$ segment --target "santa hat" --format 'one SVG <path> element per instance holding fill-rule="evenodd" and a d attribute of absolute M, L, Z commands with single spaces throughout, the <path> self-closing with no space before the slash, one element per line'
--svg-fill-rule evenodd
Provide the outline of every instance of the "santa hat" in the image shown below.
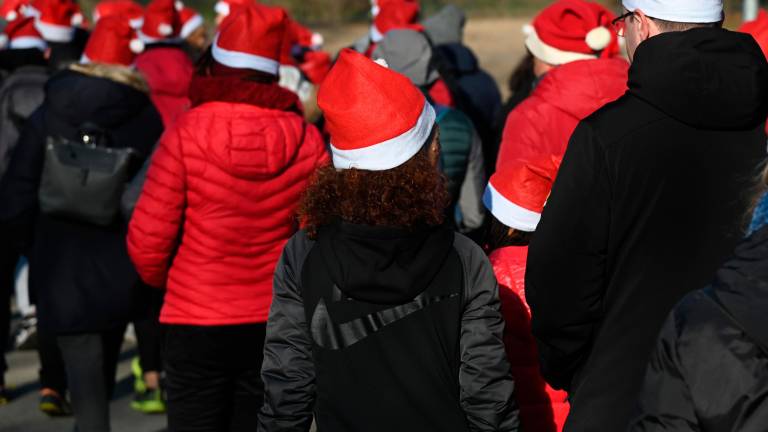
<path fill-rule="evenodd" d="M 180 37 L 184 39 L 188 38 L 193 32 L 204 25 L 204 21 L 202 17 L 195 9 L 188 7 L 184 7 L 180 13 L 180 18 L 182 26 L 180 32 Z"/>
<path fill-rule="evenodd" d="M 724 17 L 722 0 L 623 0 L 623 7 L 630 11 L 640 10 L 648 16 L 668 21 L 684 23 L 713 23 L 720 22 Z"/>
<path fill-rule="evenodd" d="M 746 22 L 742 24 L 738 31 L 752 35 L 760 47 L 766 57 L 768 57 L 768 13 L 765 9 L 760 9 L 758 15 L 755 20 Z"/>
<path fill-rule="evenodd" d="M 124 17 L 111 16 L 100 18 L 87 43 L 81 61 L 83 63 L 101 63 L 115 65 L 129 66 L 133 64 L 136 56 L 144 50 L 144 43 L 136 36 L 136 30 L 131 27 L 129 21 Z"/>
<path fill-rule="evenodd" d="M 382 6 L 387 3 L 398 2 L 406 2 L 415 3 L 418 7 L 419 1 L 417 0 L 371 0 L 371 16 L 375 18 L 380 13 Z"/>
<path fill-rule="evenodd" d="M 34 22 L 34 18 L 30 17 L 19 17 L 7 24 L 2 34 L 0 34 L 0 48 L 17 49 L 27 49 L 36 48 L 43 51 L 48 47 L 35 27 Z"/>
<path fill-rule="evenodd" d="M 233 10 L 233 8 L 251 5 L 256 3 L 255 0 L 220 0 L 214 4 L 214 10 L 216 14 L 225 17 L 229 15 Z"/>
<path fill-rule="evenodd" d="M 49 42 L 67 43 L 73 39 L 75 28 L 83 23 L 83 16 L 78 5 L 73 0 L 37 0 L 31 8 L 33 9 L 30 13 L 36 17 L 35 26 L 44 39 Z"/>
<path fill-rule="evenodd" d="M 144 15 L 144 21 L 141 28 L 138 32 L 139 38 L 146 43 L 154 43 L 172 41 L 178 40 L 181 29 L 181 25 L 180 12 L 184 7 L 182 2 L 173 0 L 154 0 L 147 5 Z"/>
<path fill-rule="evenodd" d="M 383 39 L 387 32 L 397 29 L 408 29 L 420 32 L 424 30 L 423 26 L 418 23 L 420 8 L 418 3 L 404 0 L 388 0 L 385 2 L 379 2 L 380 11 L 379 12 L 370 28 L 370 38 L 372 42 L 377 43 Z"/>
<path fill-rule="evenodd" d="M 212 45 L 212 55 L 217 62 L 228 67 L 243 69 L 250 69 L 277 75 L 288 24 L 288 19 L 283 9 L 253 4 L 238 8 L 222 22 Z"/>
<path fill-rule="evenodd" d="M 561 157 L 549 156 L 530 161 L 520 160 L 511 164 L 505 169 L 494 174 L 491 178 L 483 197 L 483 202 L 488 210 L 503 224 L 514 229 L 527 232 L 534 232 L 540 220 L 545 204 L 548 199 L 561 162 Z"/>
<path fill-rule="evenodd" d="M 144 11 L 141 5 L 132 0 L 105 0 L 96 5 L 93 12 L 93 17 L 94 23 L 98 23 L 99 20 L 110 16 L 119 16 L 123 18 L 127 18 L 131 27 L 137 29 L 141 27 L 143 23 L 143 19 Z"/>
<path fill-rule="evenodd" d="M 600 57 L 610 57 L 618 52 L 618 37 L 609 28 L 614 16 L 610 11 L 601 5 L 583 0 L 559 0 L 542 11 L 534 20 L 531 31 L 527 36 L 525 43 L 530 52 L 536 57 L 545 62 L 552 65 L 559 65 L 579 60 L 594 59 Z"/>
<path fill-rule="evenodd" d="M 435 125 L 436 113 L 422 93 L 412 84 L 408 78 L 349 49 L 343 49 L 336 63 L 324 80 L 318 92 L 318 104 L 325 116 L 327 129 L 330 134 L 334 166 L 338 169 L 357 169 L 375 171 L 393 169 L 405 163 L 420 151 L 430 137 Z"/>
<path fill-rule="evenodd" d="M 3 0 L 2 4 L 0 4 L 0 18 L 2 18 L 9 22 L 13 21 L 20 17 L 28 16 L 30 0 Z"/>

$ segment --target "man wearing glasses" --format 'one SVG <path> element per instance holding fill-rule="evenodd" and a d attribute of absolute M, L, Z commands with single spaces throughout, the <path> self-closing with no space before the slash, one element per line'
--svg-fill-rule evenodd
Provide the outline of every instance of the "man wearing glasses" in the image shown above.
<path fill-rule="evenodd" d="M 544 375 L 554 386 L 569 390 L 572 407 L 566 431 L 625 431 L 635 406 L 649 356 L 661 326 L 670 310 L 685 294 L 706 285 L 743 235 L 760 168 L 766 154 L 764 124 L 768 109 L 768 63 L 752 37 L 722 29 L 722 0 L 623 0 L 624 14 L 613 22 L 616 32 L 625 39 L 630 65 L 627 94 L 581 122 L 571 138 L 551 196 L 530 247 L 525 291 L 533 313 L 533 331 L 538 340 Z"/>

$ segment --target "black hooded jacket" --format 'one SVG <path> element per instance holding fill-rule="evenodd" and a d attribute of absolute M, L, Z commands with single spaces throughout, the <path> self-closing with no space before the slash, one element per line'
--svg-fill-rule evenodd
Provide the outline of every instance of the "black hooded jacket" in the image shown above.
<path fill-rule="evenodd" d="M 718 272 L 715 282 L 709 288 L 693 292 L 677 305 L 665 323 L 649 364 L 639 405 L 639 413 L 629 428 L 630 432 L 760 432 L 768 429 L 768 228 L 763 228 L 741 244 L 733 257 Z"/>
<path fill-rule="evenodd" d="M 302 230 L 288 242 L 276 271 L 272 307 L 269 318 L 262 375 L 265 385 L 265 405 L 260 416 L 259 431 L 308 431 L 314 414 L 320 432 L 393 431 L 511 431 L 518 431 L 517 407 L 512 396 L 514 386 L 502 342 L 503 321 L 499 311 L 498 290 L 492 269 L 481 249 L 462 236 L 444 228 L 412 230 L 364 226 L 338 222 L 322 228 L 316 241 L 311 241 Z"/>
<path fill-rule="evenodd" d="M 572 408 L 566 431 L 621 431 L 627 427 L 655 339 L 669 311 L 685 294 L 706 285 L 743 236 L 766 149 L 764 124 L 768 111 L 768 63 L 751 36 L 718 29 L 708 28 L 662 34 L 640 44 L 629 73 L 629 92 L 580 123 L 572 137 L 543 215 L 530 247 L 525 288 L 532 311 L 532 330 L 538 340 L 544 377 L 556 387 L 570 391 Z"/>
<path fill-rule="evenodd" d="M 103 227 L 38 213 L 38 192 L 44 161 L 46 136 L 57 136 L 76 141 L 82 126 L 87 123 L 104 129 L 111 135 L 110 147 L 132 147 L 137 151 L 136 171 L 150 152 L 163 130 L 162 122 L 147 93 L 114 79 L 107 68 L 93 66 L 88 74 L 72 70 L 61 71 L 48 81 L 44 103 L 29 119 L 23 130 L 7 171 L 0 184 L 0 223 L 12 228 L 15 239 L 27 248 L 30 265 L 30 289 L 36 300 L 40 325 L 57 334 L 105 331 L 125 324 L 130 317 L 134 285 L 138 278 L 127 254 L 125 239 L 126 224 L 116 220 L 112 226 Z M 135 72 L 122 76 L 137 79 Z"/>

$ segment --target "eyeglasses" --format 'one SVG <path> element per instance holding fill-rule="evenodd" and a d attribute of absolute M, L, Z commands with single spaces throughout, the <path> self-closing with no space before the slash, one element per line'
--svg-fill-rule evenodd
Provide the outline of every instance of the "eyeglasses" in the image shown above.
<path fill-rule="evenodd" d="M 634 15 L 634 12 L 628 12 L 611 21 L 611 26 L 616 34 L 620 37 L 624 37 L 626 28 L 626 19 Z"/>

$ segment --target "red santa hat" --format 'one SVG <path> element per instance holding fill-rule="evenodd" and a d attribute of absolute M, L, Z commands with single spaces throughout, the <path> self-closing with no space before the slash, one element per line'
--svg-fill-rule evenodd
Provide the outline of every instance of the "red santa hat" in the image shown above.
<path fill-rule="evenodd" d="M 380 42 L 389 31 L 399 29 L 407 29 L 422 32 L 424 29 L 422 25 L 418 23 L 420 8 L 417 2 L 402 0 L 388 0 L 385 2 L 379 2 L 379 12 L 376 16 L 370 30 L 370 38 L 372 42 L 376 43 Z"/>
<path fill-rule="evenodd" d="M 768 57 L 768 13 L 765 9 L 760 9 L 758 15 L 755 20 L 746 22 L 742 24 L 738 31 L 752 35 L 760 47 L 764 54 Z"/>
<path fill-rule="evenodd" d="M 610 57 L 618 53 L 618 38 L 614 32 L 609 29 L 614 16 L 609 10 L 598 4 L 583 0 L 559 0 L 543 10 L 534 20 L 531 31 L 527 36 L 525 43 L 530 52 L 536 57 L 545 62 L 552 65 L 559 65 L 579 60 L 593 59 L 601 57 Z"/>
<path fill-rule="evenodd" d="M 188 38 L 193 32 L 204 25 L 204 21 L 202 16 L 194 9 L 189 7 L 184 7 L 180 13 L 180 18 L 182 26 L 180 32 L 180 37 L 184 39 Z"/>
<path fill-rule="evenodd" d="M 214 10 L 217 15 L 224 17 L 228 16 L 233 10 L 233 8 L 245 6 L 255 4 L 255 0 L 220 0 L 214 4 Z"/>
<path fill-rule="evenodd" d="M 34 23 L 34 18 L 30 17 L 16 17 L 18 18 L 8 23 L 0 37 L 0 48 L 15 49 L 25 49 L 36 48 L 43 51 L 47 48 L 47 45 L 37 30 Z"/>
<path fill-rule="evenodd" d="M 182 2 L 175 0 L 153 0 L 147 6 L 144 15 L 144 21 L 138 33 L 139 38 L 146 43 L 154 43 L 172 41 L 178 40 L 180 36 L 181 24 L 180 13 L 184 6 Z"/>
<path fill-rule="evenodd" d="M 540 220 L 545 204 L 548 199 L 561 162 L 561 157 L 549 156 L 529 161 L 521 160 L 511 164 L 505 169 L 494 174 L 491 178 L 483 197 L 483 202 L 487 209 L 503 224 L 514 229 L 527 232 L 534 232 Z"/>
<path fill-rule="evenodd" d="M 144 50 L 144 43 L 136 36 L 136 30 L 132 28 L 126 17 L 108 16 L 99 19 L 89 39 L 82 56 L 81 63 L 101 63 L 115 65 L 129 66 L 133 64 L 136 56 Z"/>
<path fill-rule="evenodd" d="M 222 22 L 212 45 L 212 56 L 219 63 L 229 67 L 241 69 L 250 69 L 271 74 L 278 75 L 281 56 L 287 31 L 288 19 L 284 10 L 280 8 L 258 5 L 253 3 L 246 6 L 239 7 Z"/>
<path fill-rule="evenodd" d="M 419 1 L 417 0 L 371 0 L 371 15 L 375 18 L 380 13 L 382 6 L 388 3 L 395 2 L 405 1 L 406 2 L 415 3 L 418 7 Z"/>
<path fill-rule="evenodd" d="M 119 16 L 128 19 L 131 27 L 136 29 L 141 28 L 143 21 L 144 9 L 140 4 L 132 0 L 105 0 L 96 5 L 93 12 L 93 19 L 95 24 L 101 19 L 110 16 Z"/>
<path fill-rule="evenodd" d="M 336 63 L 324 80 L 318 92 L 318 104 L 325 116 L 327 129 L 330 134 L 334 167 L 338 169 L 357 169 L 375 171 L 393 169 L 405 163 L 421 150 L 431 135 L 436 121 L 435 111 L 423 95 L 408 78 L 349 49 L 343 49 Z"/>
<path fill-rule="evenodd" d="M 29 13 L 36 17 L 35 25 L 37 29 L 46 41 L 63 43 L 70 42 L 74 36 L 75 26 L 79 26 L 83 23 L 84 19 L 79 7 L 73 0 L 37 0 L 34 4 L 30 6 L 31 10 Z"/>
<path fill-rule="evenodd" d="M 30 16 L 29 15 L 28 7 L 29 9 L 30 0 L 4 0 L 0 6 L 0 18 L 2 18 L 9 22 L 13 21 L 20 17 Z"/>

